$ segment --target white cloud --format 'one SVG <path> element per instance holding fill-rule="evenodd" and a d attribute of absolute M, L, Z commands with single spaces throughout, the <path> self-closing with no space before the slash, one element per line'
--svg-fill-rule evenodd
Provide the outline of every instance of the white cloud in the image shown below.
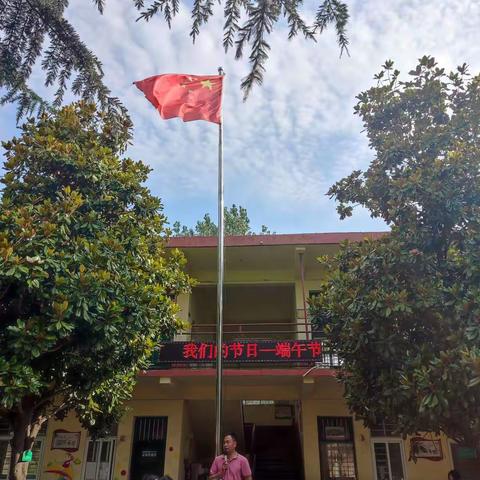
<path fill-rule="evenodd" d="M 156 18 L 149 23 L 135 22 L 136 14 L 130 1 L 108 1 L 105 16 L 98 16 L 89 0 L 71 0 L 69 17 L 85 41 L 103 61 L 107 84 L 128 108 L 135 123 L 135 145 L 129 152 L 131 156 L 142 159 L 154 167 L 151 189 L 163 198 L 169 216 L 190 223 L 207 209 L 214 213 L 216 194 L 216 125 L 201 122 L 183 123 L 177 120 L 163 121 L 131 82 L 155 74 L 170 72 L 214 73 L 221 63 L 227 72 L 227 88 L 224 108 L 225 126 L 226 200 L 247 206 L 256 227 L 264 222 L 277 231 L 323 231 L 379 228 L 379 222 L 370 220 L 366 211 L 343 223 L 338 222 L 333 203 L 323 195 L 332 183 L 356 168 L 365 168 L 372 156 L 359 119 L 352 115 L 356 95 L 373 84 L 372 78 L 386 58 L 392 58 L 405 74 L 414 66 L 417 58 L 425 54 L 434 55 L 444 67 L 451 68 L 465 61 L 477 72 L 480 67 L 480 5 L 477 1 L 417 0 L 363 0 L 349 1 L 351 17 L 348 29 L 351 56 L 340 57 L 333 30 L 327 31 L 316 44 L 297 38 L 288 42 L 286 25 L 278 27 L 270 39 L 272 48 L 263 87 L 255 89 L 247 102 L 243 103 L 238 83 L 248 70 L 247 60 L 234 61 L 232 52 L 225 56 L 221 46 L 223 18 L 218 15 L 204 27 L 194 46 L 188 35 L 191 23 L 189 11 L 183 6 L 170 31 L 162 19 Z"/>

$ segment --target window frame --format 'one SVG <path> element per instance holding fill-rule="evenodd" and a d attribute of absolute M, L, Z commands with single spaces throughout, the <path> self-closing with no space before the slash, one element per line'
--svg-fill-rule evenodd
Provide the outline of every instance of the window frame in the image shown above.
<path fill-rule="evenodd" d="M 29 474 L 27 471 L 27 480 L 40 480 L 41 475 L 43 467 L 44 460 L 44 456 L 46 441 L 46 435 L 38 435 L 34 442 L 40 442 L 39 460 L 36 474 Z M 0 441 L 6 441 L 10 442 L 12 438 L 12 435 L 0 435 Z M 3 475 L 0 469 L 0 480 L 5 480 L 9 477 Z M 7 450 L 8 453 L 11 449 L 11 447 L 9 443 Z M 2 467 L 3 470 L 3 464 Z"/>
<path fill-rule="evenodd" d="M 391 444 L 399 444 L 400 448 L 401 459 L 403 471 L 403 480 L 408 480 L 408 475 L 405 458 L 404 443 L 402 439 L 397 437 L 378 437 L 376 436 L 371 438 L 371 445 L 373 469 L 374 476 L 374 480 L 378 480 L 375 449 L 375 443 Z M 392 476 L 391 468 L 390 453 L 387 447 L 386 449 L 390 480 Z"/>
<path fill-rule="evenodd" d="M 317 415 L 317 428 L 318 450 L 320 465 L 320 476 L 321 480 L 329 480 L 324 478 L 324 471 L 322 467 L 322 445 L 335 444 L 351 445 L 353 456 L 354 470 L 355 480 L 359 480 L 357 456 L 355 441 L 355 426 L 352 416 Z M 334 419 L 344 421 L 349 429 L 350 439 L 342 440 L 322 440 L 322 433 L 320 430 L 320 426 L 322 419 Z"/>

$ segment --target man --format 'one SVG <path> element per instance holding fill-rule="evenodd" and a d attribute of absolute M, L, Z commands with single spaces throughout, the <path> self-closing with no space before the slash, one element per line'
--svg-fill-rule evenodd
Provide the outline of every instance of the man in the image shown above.
<path fill-rule="evenodd" d="M 217 456 L 211 466 L 209 480 L 252 480 L 252 473 L 247 459 L 236 451 L 237 445 L 237 439 L 235 434 L 231 433 L 224 436 L 223 447 L 224 455 Z"/>

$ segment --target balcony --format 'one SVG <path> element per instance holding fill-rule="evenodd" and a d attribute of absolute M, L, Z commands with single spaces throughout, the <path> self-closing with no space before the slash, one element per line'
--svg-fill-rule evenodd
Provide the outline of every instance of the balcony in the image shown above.
<path fill-rule="evenodd" d="M 264 367 L 273 368 L 312 367 L 329 369 L 338 367 L 341 363 L 338 357 L 330 347 L 328 339 L 312 334 L 310 326 L 304 322 L 292 323 L 273 322 L 269 324 L 251 322 L 244 324 L 226 325 L 222 353 L 225 368 L 257 368 Z M 156 369 L 185 368 L 213 368 L 216 362 L 217 350 L 215 335 L 215 324 L 205 324 L 178 334 L 176 340 L 162 344 L 155 353 L 151 368 Z"/>
<path fill-rule="evenodd" d="M 305 313 L 303 309 L 296 309 L 296 321 L 275 321 L 275 319 L 268 321 L 255 321 L 251 320 L 245 323 L 239 322 L 232 323 L 224 320 L 223 335 L 225 341 L 246 340 L 264 340 L 268 339 L 275 340 L 304 340 L 320 338 L 324 336 L 311 322 L 310 314 L 305 319 Z M 216 323 L 193 323 L 187 329 L 178 332 L 175 338 L 176 341 L 193 341 L 198 342 L 213 341 L 216 337 Z"/>
<path fill-rule="evenodd" d="M 235 284 L 225 286 L 223 347 L 222 354 L 226 368 L 265 367 L 271 368 L 304 367 L 332 368 L 339 365 L 338 357 L 331 351 L 328 341 L 313 328 L 303 309 L 296 310 L 295 286 L 291 284 Z M 185 330 L 177 332 L 173 341 L 160 345 L 153 360 L 153 368 L 210 368 L 215 365 L 217 353 L 216 338 L 216 287 L 212 285 L 203 285 L 193 289 L 188 305 L 189 321 Z"/>
<path fill-rule="evenodd" d="M 225 286 L 224 293 L 224 309 L 223 318 L 225 339 L 257 339 L 262 338 L 295 339 L 299 329 L 296 324 L 296 309 L 295 284 L 230 284 Z M 207 341 L 215 339 L 216 311 L 216 285 L 203 285 L 193 289 L 189 303 L 189 327 L 178 340 Z"/>

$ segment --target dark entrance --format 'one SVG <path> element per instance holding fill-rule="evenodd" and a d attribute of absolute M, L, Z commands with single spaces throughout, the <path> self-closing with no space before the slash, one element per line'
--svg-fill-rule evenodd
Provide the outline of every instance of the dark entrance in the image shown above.
<path fill-rule="evenodd" d="M 254 461 L 254 478 L 257 480 L 301 480 L 302 476 L 302 465 L 301 450 L 298 431 L 295 426 L 255 426 L 252 448 Z"/>
<path fill-rule="evenodd" d="M 135 422 L 133 448 L 132 453 L 131 478 L 135 480 L 142 480 L 147 474 L 156 475 L 160 477 L 164 474 L 165 453 L 167 428 L 167 417 L 136 417 Z"/>
<path fill-rule="evenodd" d="M 454 466 L 456 470 L 458 470 L 461 476 L 462 480 L 480 480 L 480 453 L 479 449 L 474 447 L 455 444 L 451 444 L 451 448 Z"/>
<path fill-rule="evenodd" d="M 301 417 L 300 402 L 289 400 L 243 400 L 242 405 L 243 427 L 245 452 L 249 458 L 254 480 L 303 480 L 303 468 L 302 451 L 299 426 Z"/>

